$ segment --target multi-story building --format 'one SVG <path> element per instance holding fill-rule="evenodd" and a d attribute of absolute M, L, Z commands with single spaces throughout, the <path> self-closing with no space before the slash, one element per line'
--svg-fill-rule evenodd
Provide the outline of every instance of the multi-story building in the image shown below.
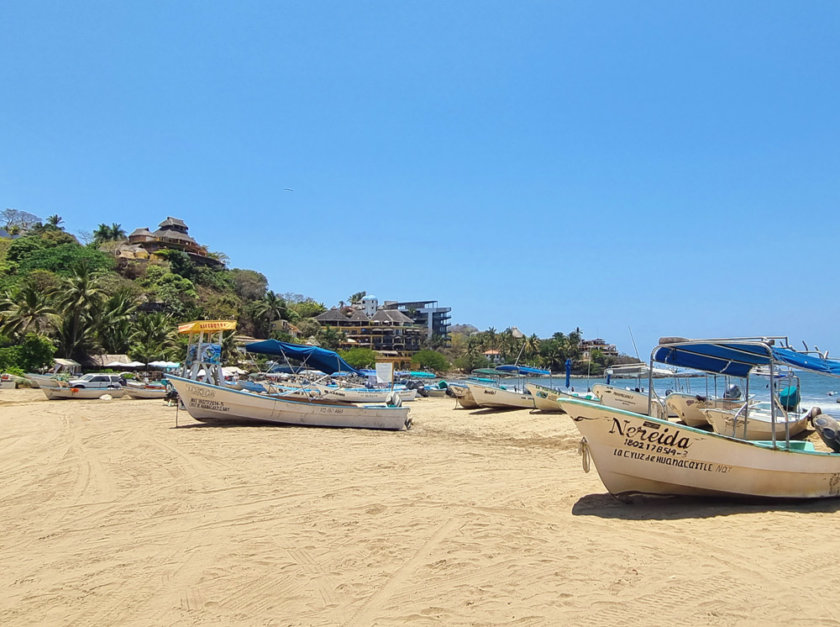
<path fill-rule="evenodd" d="M 369 348 L 379 352 L 382 361 L 390 361 L 401 367 L 410 363 L 411 356 L 420 349 L 422 342 L 426 336 L 425 329 L 415 324 L 413 320 L 397 310 L 392 310 L 376 308 L 371 297 L 362 303 L 362 308 L 351 307 L 334 308 L 319 315 L 315 318 L 323 327 L 332 328 L 342 333 L 343 337 L 339 344 L 339 349 L 362 348 Z"/>
<path fill-rule="evenodd" d="M 595 350 L 599 350 L 605 356 L 618 357 L 619 354 L 615 345 L 607 344 L 602 338 L 597 338 L 592 340 L 581 340 L 580 344 L 581 356 L 583 360 L 590 360 L 592 352 Z"/>
<path fill-rule="evenodd" d="M 399 311 L 412 319 L 414 323 L 425 328 L 427 338 L 439 336 L 444 345 L 449 345 L 449 335 L 450 317 L 451 307 L 438 307 L 438 302 L 433 300 L 427 301 L 409 301 L 405 302 L 391 301 L 385 301 L 383 306 L 386 310 L 390 309 Z"/>

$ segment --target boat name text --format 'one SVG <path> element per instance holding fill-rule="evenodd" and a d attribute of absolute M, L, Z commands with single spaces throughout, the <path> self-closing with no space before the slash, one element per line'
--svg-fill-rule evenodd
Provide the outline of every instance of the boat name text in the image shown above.
<path fill-rule="evenodd" d="M 215 396 L 215 391 L 211 388 L 206 387 L 202 386 L 191 385 L 187 385 L 187 390 L 190 395 L 202 397 L 207 398 L 211 398 Z"/>
<path fill-rule="evenodd" d="M 691 442 L 689 437 L 679 436 L 679 432 L 668 427 L 660 431 L 660 424 L 645 421 L 641 427 L 630 426 L 628 420 L 620 421 L 613 417 L 613 425 L 609 432 L 611 434 L 617 433 L 626 438 L 627 442 L 634 442 L 634 446 L 643 445 L 648 443 L 668 447 L 673 447 L 684 450 L 689 448 Z"/>

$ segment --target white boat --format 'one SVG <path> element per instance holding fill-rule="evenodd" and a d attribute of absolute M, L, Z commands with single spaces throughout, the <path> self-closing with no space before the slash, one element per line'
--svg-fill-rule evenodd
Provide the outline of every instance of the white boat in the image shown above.
<path fill-rule="evenodd" d="M 765 440 L 772 439 L 774 432 L 777 439 L 785 438 L 786 432 L 791 436 L 797 435 L 806 429 L 810 416 L 810 412 L 786 412 L 779 406 L 774 422 L 768 403 L 758 403 L 751 406 L 748 411 L 744 410 L 745 402 L 735 409 L 715 408 L 707 408 L 700 410 L 716 433 L 749 440 Z"/>
<path fill-rule="evenodd" d="M 417 393 L 417 389 L 395 388 L 391 389 L 387 388 L 348 388 L 337 386 L 332 386 L 314 385 L 313 387 L 321 391 L 321 399 L 339 401 L 349 403 L 384 403 L 395 392 L 403 402 L 415 400 Z"/>
<path fill-rule="evenodd" d="M 164 399 L 169 389 L 165 385 L 159 384 L 149 384 L 133 382 L 129 381 L 126 386 L 125 390 L 128 396 L 135 399 Z"/>
<path fill-rule="evenodd" d="M 743 404 L 743 400 L 733 400 L 722 398 L 710 398 L 699 395 L 694 395 L 689 393 L 673 392 L 666 397 L 665 406 L 667 417 L 679 420 L 692 427 L 701 427 L 708 426 L 709 422 L 703 410 L 707 409 L 738 410 Z"/>
<path fill-rule="evenodd" d="M 68 379 L 65 375 L 63 378 L 55 375 L 49 374 L 26 373 L 25 377 L 30 383 L 32 387 L 37 388 L 41 387 L 42 384 L 48 386 L 57 387 L 60 382 L 64 382 Z"/>
<path fill-rule="evenodd" d="M 710 432 L 625 410 L 575 399 L 559 399 L 559 403 L 572 418 L 583 438 L 581 445 L 586 470 L 590 456 L 605 486 L 611 494 L 621 497 L 635 494 L 789 498 L 798 499 L 840 496 L 840 453 L 816 451 L 811 442 L 774 437 L 764 441 L 746 440 Z M 666 338 L 652 352 L 651 361 L 739 377 L 748 377 L 751 369 L 759 365 L 768 365 L 772 369 L 777 363 L 840 377 L 840 363 L 800 353 L 790 347 L 786 338 L 748 338 L 709 340 Z M 776 411 L 771 405 L 771 411 L 775 421 Z"/>
<path fill-rule="evenodd" d="M 464 382 L 460 381 L 456 382 L 449 382 L 449 389 L 456 400 L 457 404 L 466 409 L 474 409 L 479 407 L 468 387 Z"/>
<path fill-rule="evenodd" d="M 204 422 L 250 421 L 291 425 L 395 430 L 404 430 L 410 427 L 409 409 L 400 405 L 372 405 L 362 406 L 339 402 L 272 396 L 200 382 L 169 375 L 168 380 L 175 389 L 187 410 L 194 419 Z"/>
<path fill-rule="evenodd" d="M 285 381 L 282 386 L 275 386 L 282 395 L 288 397 L 316 397 L 320 399 L 349 403 L 385 403 L 395 392 L 403 402 L 416 400 L 417 389 L 395 388 L 355 388 L 326 385 L 315 383 L 303 384 L 299 385 Z"/>
<path fill-rule="evenodd" d="M 510 409 L 518 408 L 535 409 L 534 398 L 530 393 L 514 388 L 507 389 L 507 388 L 469 381 L 464 383 L 468 387 L 473 398 L 479 407 Z"/>
<path fill-rule="evenodd" d="M 86 388 L 72 387 L 66 384 L 59 386 L 48 386 L 42 382 L 40 388 L 49 400 L 86 399 L 98 399 L 106 395 L 112 398 L 121 398 L 125 393 L 125 388 L 121 387 L 101 388 Z"/>
<path fill-rule="evenodd" d="M 604 405 L 642 414 L 648 414 L 654 417 L 663 418 L 667 416 L 662 400 L 658 397 L 654 391 L 652 396 L 647 393 L 606 384 L 593 384 L 592 393 L 596 395 Z M 649 403 L 651 408 L 649 413 Z"/>
<path fill-rule="evenodd" d="M 596 402 L 600 401 L 594 393 L 581 394 L 573 392 L 567 392 L 544 386 L 532 383 L 526 383 L 525 387 L 532 396 L 536 409 L 546 412 L 561 412 L 563 411 L 557 400 L 562 397 L 579 398 Z"/>

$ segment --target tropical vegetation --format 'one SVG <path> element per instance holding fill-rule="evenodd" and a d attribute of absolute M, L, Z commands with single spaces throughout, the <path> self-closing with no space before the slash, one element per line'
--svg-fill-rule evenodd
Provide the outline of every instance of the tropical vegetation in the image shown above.
<path fill-rule="evenodd" d="M 320 324 L 315 318 L 327 308 L 305 295 L 270 291 L 266 277 L 254 269 L 227 268 L 225 253 L 211 253 L 222 264 L 206 264 L 179 250 L 165 250 L 148 260 L 122 258 L 114 254 L 127 233 L 119 223 L 101 224 L 82 242 L 64 230 L 64 220 L 56 213 L 43 220 L 27 212 L 9 209 L 1 213 L 4 229 L 14 237 L 0 239 L 0 369 L 32 369 L 48 365 L 54 356 L 81 360 L 97 353 L 125 354 L 137 361 L 181 360 L 186 340 L 176 334 L 177 323 L 195 319 L 236 319 L 237 334 L 260 338 L 271 337 L 285 341 L 314 342 L 328 349 L 338 349 L 345 339 L 338 329 Z M 599 373 L 614 360 L 595 351 L 587 361 L 582 360 L 579 329 L 545 338 L 525 336 L 514 329 L 480 331 L 469 325 L 453 327 L 449 340 L 433 335 L 412 359 L 412 368 L 443 373 L 453 368 L 466 372 L 493 364 L 487 355 L 496 355 L 499 362 L 527 364 L 561 372 L 570 358 L 576 372 Z M 373 367 L 378 354 L 364 347 L 342 352 L 343 358 L 355 367 Z M 223 342 L 223 356 L 235 359 L 234 333 L 228 333 Z M 350 303 L 360 303 L 366 293 L 360 290 L 347 298 Z"/>

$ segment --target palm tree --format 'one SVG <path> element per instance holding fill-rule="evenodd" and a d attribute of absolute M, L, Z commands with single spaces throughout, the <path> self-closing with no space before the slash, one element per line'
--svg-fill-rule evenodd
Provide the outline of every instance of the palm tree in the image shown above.
<path fill-rule="evenodd" d="M 1 329 L 4 334 L 17 338 L 23 337 L 29 332 L 44 334 L 52 326 L 56 326 L 59 318 L 55 309 L 49 301 L 48 296 L 31 284 L 26 284 L 14 295 L 7 292 L 0 302 L 0 307 L 3 311 Z"/>
<path fill-rule="evenodd" d="M 136 300 L 128 290 L 119 290 L 105 301 L 97 317 L 97 334 L 99 342 L 106 353 L 126 353 L 130 347 L 133 330 L 132 318 L 136 310 Z"/>
<path fill-rule="evenodd" d="M 534 358 L 539 352 L 540 346 L 540 341 L 536 334 L 533 334 L 527 338 L 525 342 L 525 350 L 526 358 L 530 360 Z"/>
<path fill-rule="evenodd" d="M 98 246 L 107 241 L 114 241 L 123 239 L 127 236 L 120 224 L 113 223 L 109 226 L 101 222 L 93 232 L 94 244 Z"/>
<path fill-rule="evenodd" d="M 57 229 L 59 229 L 61 224 L 64 220 L 57 214 L 53 214 L 46 219 L 46 224 L 50 227 Z"/>
<path fill-rule="evenodd" d="M 272 291 L 268 291 L 261 300 L 254 304 L 254 315 L 259 326 L 265 337 L 270 333 L 273 323 L 278 320 L 287 318 L 288 314 L 286 301 L 276 293 Z"/>
<path fill-rule="evenodd" d="M 126 238 L 126 233 L 119 223 L 112 223 L 110 230 L 110 240 L 120 240 Z"/>
<path fill-rule="evenodd" d="M 70 358 L 80 355 L 93 338 L 95 323 L 92 314 L 99 309 L 104 293 L 100 286 L 98 277 L 91 271 L 86 261 L 81 261 L 72 268 L 72 274 L 64 282 L 58 293 L 57 305 L 63 316 L 59 331 L 59 352 Z"/>
<path fill-rule="evenodd" d="M 156 360 L 170 358 L 177 344 L 177 338 L 176 325 L 171 317 L 163 313 L 157 312 L 138 316 L 134 326 L 134 331 L 131 337 L 132 342 L 129 353 L 133 358 L 146 363 Z"/>

